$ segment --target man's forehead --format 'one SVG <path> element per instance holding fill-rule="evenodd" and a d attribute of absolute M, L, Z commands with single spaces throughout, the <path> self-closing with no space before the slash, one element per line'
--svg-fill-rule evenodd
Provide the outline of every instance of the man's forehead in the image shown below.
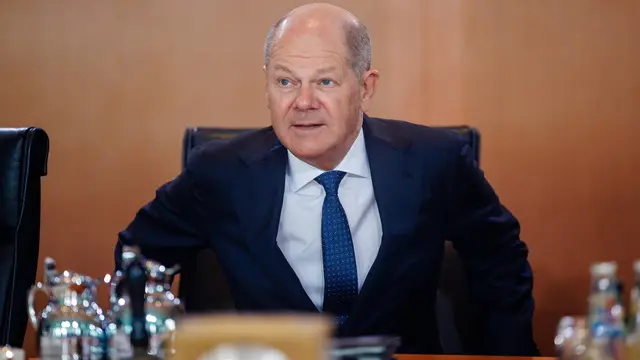
<path fill-rule="evenodd" d="M 318 47 L 302 48 L 284 46 L 273 51 L 270 63 L 272 69 L 282 72 L 295 73 L 305 72 L 324 73 L 343 71 L 348 64 L 348 60 L 344 52 L 333 49 L 326 49 Z"/>
<path fill-rule="evenodd" d="M 285 31 L 280 34 L 273 40 L 283 46 L 302 45 L 309 43 L 313 43 L 317 45 L 322 45 L 325 47 L 332 47 L 339 48 L 343 46 L 345 38 L 345 30 L 338 31 L 335 29 L 323 27 L 319 27 L 317 28 L 292 28 L 288 31 Z"/>
<path fill-rule="evenodd" d="M 346 59 L 347 55 L 347 49 L 345 45 L 343 37 L 326 34 L 321 34 L 305 33 L 301 34 L 289 33 L 277 40 L 272 47 L 272 58 L 280 57 L 293 58 L 315 58 L 319 59 L 328 58 L 333 58 Z"/>

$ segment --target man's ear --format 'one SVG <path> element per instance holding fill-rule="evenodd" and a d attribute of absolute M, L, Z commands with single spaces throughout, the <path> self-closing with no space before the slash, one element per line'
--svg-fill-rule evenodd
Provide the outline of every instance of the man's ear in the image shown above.
<path fill-rule="evenodd" d="M 262 69 L 265 77 L 265 97 L 267 108 L 269 109 L 271 108 L 270 105 L 268 87 L 268 78 L 267 69 L 266 65 L 263 65 Z"/>
<path fill-rule="evenodd" d="M 363 73 L 361 85 L 361 108 L 362 112 L 366 112 L 370 109 L 373 97 L 377 89 L 380 74 L 378 70 L 370 70 L 364 73 Z"/>

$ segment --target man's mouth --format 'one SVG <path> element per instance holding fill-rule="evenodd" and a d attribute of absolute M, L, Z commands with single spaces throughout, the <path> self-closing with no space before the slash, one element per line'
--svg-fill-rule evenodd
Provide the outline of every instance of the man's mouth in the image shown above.
<path fill-rule="evenodd" d="M 306 130 L 317 129 L 324 125 L 322 124 L 316 124 L 310 123 L 308 124 L 294 124 L 293 127 L 297 129 Z"/>

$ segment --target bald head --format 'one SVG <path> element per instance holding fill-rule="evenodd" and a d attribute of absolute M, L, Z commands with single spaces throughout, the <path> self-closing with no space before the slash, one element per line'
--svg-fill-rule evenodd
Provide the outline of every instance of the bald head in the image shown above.
<path fill-rule="evenodd" d="M 358 78 L 371 67 L 371 41 L 367 29 L 354 15 L 342 8 L 327 3 L 314 3 L 295 8 L 273 25 L 268 33 L 264 49 L 264 64 L 267 68 L 270 62 L 274 44 L 286 36 L 299 36 L 309 34 L 329 37 L 338 34 L 343 40 L 346 52 L 346 59 Z"/>

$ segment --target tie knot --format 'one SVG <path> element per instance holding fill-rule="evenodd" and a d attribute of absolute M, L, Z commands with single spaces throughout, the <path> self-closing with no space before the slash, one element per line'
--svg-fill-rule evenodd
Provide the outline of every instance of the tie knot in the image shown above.
<path fill-rule="evenodd" d="M 322 174 L 318 176 L 315 180 L 324 188 L 327 195 L 338 195 L 338 188 L 341 181 L 346 174 L 345 172 L 341 171 L 330 171 Z"/>

